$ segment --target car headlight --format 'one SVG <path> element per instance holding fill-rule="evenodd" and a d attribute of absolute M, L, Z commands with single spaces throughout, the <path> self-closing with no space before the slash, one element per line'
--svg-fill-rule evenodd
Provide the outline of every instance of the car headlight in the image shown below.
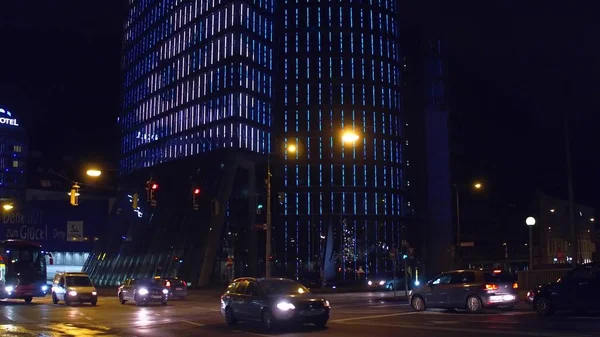
<path fill-rule="evenodd" d="M 385 284 L 385 281 L 380 281 L 379 284 L 381 286 Z"/>
<path fill-rule="evenodd" d="M 295 309 L 295 306 L 292 304 L 288 302 L 281 302 L 277 304 L 277 307 L 279 310 L 286 311 Z"/>
<path fill-rule="evenodd" d="M 369 287 L 370 286 L 373 284 L 372 281 L 369 280 L 368 283 Z"/>
<path fill-rule="evenodd" d="M 168 289 L 164 289 L 163 288 L 162 293 L 166 295 L 167 294 L 169 293 Z"/>
<path fill-rule="evenodd" d="M 5 289 L 5 291 L 9 293 L 13 291 L 14 289 L 14 287 L 12 286 L 6 286 Z"/>
<path fill-rule="evenodd" d="M 69 296 L 77 296 L 77 292 L 73 290 L 68 292 Z"/>
<path fill-rule="evenodd" d="M 92 295 L 94 296 L 97 296 L 97 291 L 92 291 Z"/>
<path fill-rule="evenodd" d="M 149 292 L 146 288 L 142 288 L 138 290 L 138 294 L 143 295 L 147 295 Z"/>
<path fill-rule="evenodd" d="M 43 292 L 46 292 L 48 290 L 48 286 L 47 285 L 43 285 L 41 288 Z"/>
<path fill-rule="evenodd" d="M 325 307 L 330 307 L 330 304 L 328 300 L 325 300 L 323 304 L 324 304 Z"/>

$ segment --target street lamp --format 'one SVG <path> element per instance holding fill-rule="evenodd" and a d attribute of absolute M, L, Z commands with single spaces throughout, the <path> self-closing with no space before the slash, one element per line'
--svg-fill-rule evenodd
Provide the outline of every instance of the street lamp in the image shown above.
<path fill-rule="evenodd" d="M 267 191 L 266 214 L 266 227 L 265 272 L 265 277 L 271 277 L 271 265 L 270 261 L 271 255 L 272 216 L 271 205 L 271 176 L 272 178 L 270 163 L 270 156 L 269 154 L 267 164 L 267 175 L 266 179 Z M 360 138 L 358 134 L 352 131 L 344 131 L 342 134 L 341 139 L 344 143 L 348 142 L 353 143 Z M 290 143 L 285 150 L 289 153 L 296 153 L 298 149 L 296 145 Z"/>
<path fill-rule="evenodd" d="M 102 173 L 102 171 L 97 169 L 88 169 L 86 172 L 87 175 L 91 177 L 99 177 Z"/>
<path fill-rule="evenodd" d="M 352 131 L 344 131 L 342 135 L 342 141 L 345 142 L 354 142 L 358 140 L 359 138 L 358 134 Z"/>
<path fill-rule="evenodd" d="M 455 188 L 456 210 L 457 235 L 456 236 L 457 243 L 458 255 L 460 255 L 461 241 L 461 235 L 460 212 L 460 200 L 459 188 L 462 187 L 469 187 L 466 185 L 460 185 L 454 184 L 453 187 Z M 481 190 L 483 188 L 483 184 L 478 182 L 475 182 L 472 186 L 473 188 L 477 190 Z"/>
<path fill-rule="evenodd" d="M 529 217 L 525 220 L 526 224 L 529 228 L 529 269 L 532 270 L 533 268 L 533 235 L 532 233 L 533 227 L 536 223 L 536 221 L 534 217 Z"/>

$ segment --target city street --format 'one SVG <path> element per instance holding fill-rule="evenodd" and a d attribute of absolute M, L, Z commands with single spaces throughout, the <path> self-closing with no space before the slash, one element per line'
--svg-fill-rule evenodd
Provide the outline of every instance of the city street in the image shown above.
<path fill-rule="evenodd" d="M 580 317 L 560 313 L 552 318 L 543 318 L 532 312 L 524 305 L 511 312 L 493 311 L 476 314 L 433 310 L 422 313 L 413 313 L 404 301 L 394 301 L 388 293 L 327 294 L 332 306 L 332 316 L 327 328 L 322 330 L 309 326 L 284 328 L 272 333 L 266 333 L 254 324 L 240 323 L 233 328 L 226 326 L 219 312 L 219 298 L 215 293 L 193 294 L 185 301 L 172 301 L 166 306 L 137 307 L 131 304 L 120 305 L 115 297 L 100 297 L 97 308 L 86 304 L 67 307 L 62 304 L 52 305 L 49 298 L 35 299 L 33 304 L 27 305 L 21 301 L 0 301 L 0 336 L 161 336 L 318 336 L 397 336 L 401 335 L 442 337 L 447 336 L 473 337 L 485 334 L 492 336 L 580 337 L 589 336 L 600 336 L 600 316 Z"/>

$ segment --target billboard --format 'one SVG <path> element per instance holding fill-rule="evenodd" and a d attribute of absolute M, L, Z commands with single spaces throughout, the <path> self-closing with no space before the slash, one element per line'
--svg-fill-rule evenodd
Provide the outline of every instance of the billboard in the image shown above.
<path fill-rule="evenodd" d="M 20 210 L 15 209 L 10 212 L 3 212 L 1 220 L 0 239 L 19 239 L 32 241 L 40 244 L 48 251 L 82 252 L 91 251 L 95 237 L 97 237 L 108 219 L 108 200 L 88 200 L 75 207 L 69 205 L 67 201 L 45 200 L 43 201 L 28 201 L 25 208 Z"/>

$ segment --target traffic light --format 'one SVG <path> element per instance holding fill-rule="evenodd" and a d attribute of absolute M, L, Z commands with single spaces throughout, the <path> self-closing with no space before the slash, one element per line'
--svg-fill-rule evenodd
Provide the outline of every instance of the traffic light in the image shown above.
<path fill-rule="evenodd" d="M 151 207 L 156 207 L 157 202 L 156 201 L 156 192 L 158 189 L 159 185 L 154 181 L 151 180 L 147 182 L 147 201 L 150 202 Z"/>
<path fill-rule="evenodd" d="M 192 198 L 193 210 L 197 211 L 198 209 L 199 211 L 199 198 L 201 190 L 200 188 L 195 188 L 193 189 Z"/>
<path fill-rule="evenodd" d="M 135 211 L 138 207 L 139 195 L 137 192 L 133 194 L 132 199 L 132 207 Z"/>
<path fill-rule="evenodd" d="M 79 202 L 79 198 L 80 194 L 79 192 L 80 186 L 76 183 L 74 183 L 69 194 L 70 198 L 70 204 L 74 206 L 78 206 Z"/>

